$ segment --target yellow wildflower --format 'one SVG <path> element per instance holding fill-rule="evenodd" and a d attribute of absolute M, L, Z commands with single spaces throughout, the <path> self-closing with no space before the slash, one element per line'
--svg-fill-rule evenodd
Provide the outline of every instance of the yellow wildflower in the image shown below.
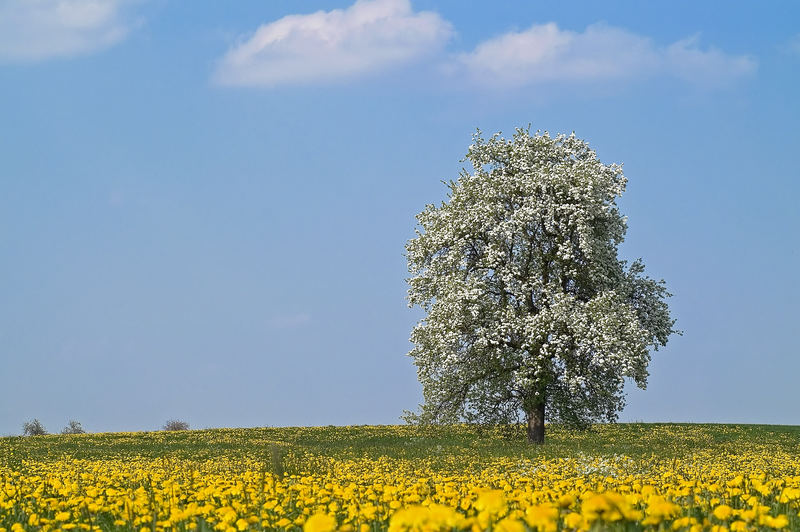
<path fill-rule="evenodd" d="M 725 521 L 729 519 L 733 513 L 733 509 L 729 506 L 724 504 L 718 506 L 713 510 L 713 514 L 717 519 Z"/>
<path fill-rule="evenodd" d="M 336 530 L 337 523 L 335 518 L 325 513 L 317 513 L 308 518 L 303 527 L 303 532 L 331 532 Z"/>

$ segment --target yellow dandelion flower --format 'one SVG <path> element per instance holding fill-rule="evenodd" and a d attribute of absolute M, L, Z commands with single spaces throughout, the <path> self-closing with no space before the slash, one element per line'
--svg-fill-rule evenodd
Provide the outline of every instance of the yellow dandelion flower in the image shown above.
<path fill-rule="evenodd" d="M 335 518 L 325 513 L 317 513 L 308 518 L 303 527 L 303 532 L 332 532 L 336 530 L 337 522 Z"/>
<path fill-rule="evenodd" d="M 501 514 L 500 513 L 506 510 L 506 501 L 502 490 L 484 490 L 479 493 L 478 498 L 474 504 L 475 508 L 482 512 L 486 512 L 493 515 Z"/>
<path fill-rule="evenodd" d="M 646 512 L 648 516 L 652 516 L 661 520 L 668 519 L 673 517 L 679 514 L 681 510 L 679 506 L 671 502 L 660 496 L 652 496 L 648 502 Z"/>
<path fill-rule="evenodd" d="M 534 505 L 525 510 L 525 520 L 530 527 L 544 531 L 557 530 L 557 524 L 558 512 L 557 508 L 545 505 Z"/>
<path fill-rule="evenodd" d="M 583 528 L 584 520 L 583 516 L 578 513 L 570 513 L 565 516 L 563 520 L 564 524 L 567 528 L 574 529 L 579 529 Z"/>
<path fill-rule="evenodd" d="M 494 524 L 493 530 L 499 532 L 526 532 L 526 528 L 524 524 L 518 520 L 507 517 Z M 555 527 L 552 529 L 555 530 Z"/>
<path fill-rule="evenodd" d="M 774 529 L 783 529 L 787 527 L 789 523 L 788 518 L 783 514 L 773 517 L 768 515 L 763 517 L 763 520 L 759 523 Z"/>
<path fill-rule="evenodd" d="M 714 509 L 712 513 L 718 519 L 723 521 L 727 520 L 731 517 L 733 513 L 733 509 L 727 505 L 723 504 L 718 506 Z"/>

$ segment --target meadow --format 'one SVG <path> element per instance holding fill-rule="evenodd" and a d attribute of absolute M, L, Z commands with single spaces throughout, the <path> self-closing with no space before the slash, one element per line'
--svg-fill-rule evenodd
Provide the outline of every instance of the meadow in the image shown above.
<path fill-rule="evenodd" d="M 229 429 L 191 431 L 37 436 L 0 438 L 0 532 L 83 530 L 242 532 L 247 530 L 368 531 L 492 530 L 510 532 L 573 530 L 800 530 L 800 427 L 741 425 L 653 424 L 610 424 L 579 433 L 549 425 L 546 445 L 529 447 L 520 428 L 489 430 L 465 425 L 442 427 L 396 426 Z"/>

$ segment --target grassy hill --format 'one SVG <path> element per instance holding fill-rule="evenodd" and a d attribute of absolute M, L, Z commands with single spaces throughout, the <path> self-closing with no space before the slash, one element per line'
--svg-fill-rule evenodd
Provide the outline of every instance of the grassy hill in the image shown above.
<path fill-rule="evenodd" d="M 336 458 L 416 458 L 467 453 L 472 456 L 491 457 L 557 458 L 577 455 L 624 455 L 634 458 L 656 455 L 660 457 L 679 457 L 705 450 L 723 453 L 735 453 L 746 447 L 763 446 L 788 452 L 800 452 L 800 426 L 710 424 L 643 423 L 598 424 L 586 431 L 574 431 L 558 426 L 548 426 L 545 446 L 534 446 L 527 444 L 521 427 L 489 430 L 467 425 L 422 427 L 418 426 L 346 426 L 192 430 L 176 432 L 103 433 L 68 436 L 56 435 L 0 438 L 0 446 L 6 459 L 9 455 L 39 460 L 67 456 L 76 458 L 97 459 L 113 456 L 178 457 L 206 458 L 266 454 L 276 445 Z"/>
<path fill-rule="evenodd" d="M 11 437 L 0 439 L 0 532 L 87 530 L 237 532 L 252 530 L 304 530 L 310 532 L 453 530 L 513 532 L 576 530 L 743 530 L 800 529 L 800 427 L 750 425 L 646 424 L 601 424 L 581 433 L 550 425 L 544 446 L 529 446 L 520 427 L 489 430 L 463 425 L 438 427 L 384 426 L 228 429 L 188 431 Z"/>

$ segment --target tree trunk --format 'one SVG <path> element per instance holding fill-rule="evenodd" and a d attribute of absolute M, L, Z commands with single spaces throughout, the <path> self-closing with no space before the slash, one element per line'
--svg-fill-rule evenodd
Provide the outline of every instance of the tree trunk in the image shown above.
<path fill-rule="evenodd" d="M 532 407 L 527 413 L 527 438 L 529 443 L 538 444 L 544 444 L 545 428 L 545 403 L 543 400 L 542 402 Z"/>

